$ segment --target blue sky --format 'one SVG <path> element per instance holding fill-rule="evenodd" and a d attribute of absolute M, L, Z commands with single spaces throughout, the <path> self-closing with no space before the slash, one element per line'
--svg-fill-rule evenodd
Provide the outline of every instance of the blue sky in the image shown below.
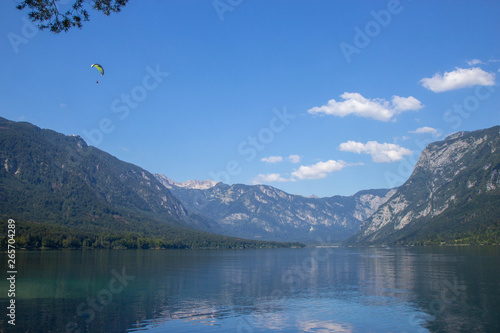
<path fill-rule="evenodd" d="M 38 31 L 26 20 L 27 12 L 15 10 L 15 1 L 7 0 L 0 3 L 0 56 L 2 60 L 0 115 L 8 119 L 28 122 L 66 134 L 79 134 L 89 143 L 121 159 L 178 181 L 211 179 L 228 183 L 269 184 L 290 193 L 321 196 L 350 195 L 361 189 L 396 187 L 406 181 L 424 145 L 457 131 L 487 128 L 500 123 L 498 82 L 500 63 L 500 1 L 490 1 L 272 1 L 254 0 L 130 1 L 121 13 L 106 17 L 94 11 L 82 28 L 55 35 L 47 31 Z M 103 77 L 91 66 L 95 62 L 106 69 Z M 61 7 L 68 6 L 71 1 L 64 0 Z"/>

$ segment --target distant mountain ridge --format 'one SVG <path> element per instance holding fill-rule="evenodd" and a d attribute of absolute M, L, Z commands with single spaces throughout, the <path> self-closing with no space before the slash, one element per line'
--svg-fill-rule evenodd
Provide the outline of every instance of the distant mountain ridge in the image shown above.
<path fill-rule="evenodd" d="M 500 125 L 492 128 L 470 132 L 460 132 L 449 136 L 442 141 L 431 143 L 423 150 L 411 176 L 386 203 L 380 206 L 376 212 L 363 223 L 359 232 L 346 241 L 346 245 L 415 244 L 441 244 L 500 243 Z"/>
<path fill-rule="evenodd" d="M 187 209 L 197 214 L 207 217 L 206 223 L 213 230 L 228 235 L 253 239 L 262 239 L 283 241 L 322 242 L 328 240 L 332 242 L 339 242 L 350 236 L 358 230 L 361 222 L 369 216 L 395 192 L 387 189 L 361 191 L 351 197 L 335 196 L 328 198 L 305 197 L 298 195 L 292 195 L 268 185 L 248 185 L 238 184 L 230 185 L 218 183 L 214 186 L 202 189 L 179 186 L 167 177 L 159 174 L 155 174 L 156 178 L 170 190 L 183 204 Z"/>

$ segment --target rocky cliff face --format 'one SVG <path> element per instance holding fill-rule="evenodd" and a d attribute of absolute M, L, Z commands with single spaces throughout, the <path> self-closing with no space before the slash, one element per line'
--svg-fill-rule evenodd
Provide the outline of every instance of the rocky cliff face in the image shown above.
<path fill-rule="evenodd" d="M 252 186 L 237 184 L 231 186 L 221 183 L 206 189 L 195 189 L 175 185 L 164 176 L 156 174 L 156 178 L 162 182 L 190 211 L 208 218 L 207 227 L 227 235 L 256 239 L 288 241 L 323 242 L 327 240 L 335 242 L 342 241 L 357 231 L 363 219 L 369 216 L 394 193 L 394 190 L 375 190 L 363 191 L 349 197 L 337 196 L 326 198 L 308 198 L 297 195 L 292 195 L 270 186 L 258 185 Z"/>
<path fill-rule="evenodd" d="M 364 222 L 359 232 L 348 240 L 347 244 L 400 244 L 417 243 L 440 238 L 448 242 L 455 238 L 478 232 L 499 217 L 496 207 L 499 203 L 500 141 L 500 125 L 489 129 L 471 132 L 460 132 L 450 136 L 444 140 L 430 144 L 423 151 L 410 177 L 387 202 L 380 206 L 376 212 Z"/>

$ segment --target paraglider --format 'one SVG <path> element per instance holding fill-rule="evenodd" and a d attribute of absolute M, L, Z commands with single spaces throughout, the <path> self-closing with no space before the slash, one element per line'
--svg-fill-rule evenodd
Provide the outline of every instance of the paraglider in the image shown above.
<path fill-rule="evenodd" d="M 100 72 L 101 76 L 105 75 L 104 74 L 104 70 L 102 66 L 98 64 L 93 64 L 92 63 L 91 68 L 94 67 Z M 99 81 L 96 81 L 96 83 L 99 83 Z"/>

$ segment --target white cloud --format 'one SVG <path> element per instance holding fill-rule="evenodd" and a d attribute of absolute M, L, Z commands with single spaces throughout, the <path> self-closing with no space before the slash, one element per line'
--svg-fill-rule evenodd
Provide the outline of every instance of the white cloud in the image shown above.
<path fill-rule="evenodd" d="M 349 164 L 341 160 L 336 161 L 334 160 L 330 160 L 325 162 L 319 162 L 313 165 L 305 166 L 301 166 L 293 172 L 289 178 L 284 177 L 279 173 L 259 174 L 251 180 L 252 184 L 259 184 L 277 182 L 294 182 L 299 180 L 316 179 L 324 178 L 330 173 L 342 170 L 345 166 L 362 165 L 362 163 Z M 290 155 L 288 159 L 292 162 L 292 158 L 297 161 L 292 163 L 298 163 L 301 158 L 297 155 Z"/>
<path fill-rule="evenodd" d="M 388 121 L 396 115 L 403 112 L 412 110 L 415 111 L 420 109 L 424 106 L 417 99 L 411 96 L 407 97 L 393 96 L 391 102 L 384 99 L 377 98 L 375 99 L 368 99 L 357 93 L 353 93 L 345 92 L 340 96 L 344 101 L 338 101 L 331 99 L 328 104 L 320 107 L 314 107 L 308 110 L 308 113 L 313 114 L 324 114 L 342 117 L 352 114 L 362 117 L 371 118 L 383 121 Z"/>
<path fill-rule="evenodd" d="M 308 179 L 318 179 L 325 178 L 328 174 L 333 172 L 342 170 L 345 167 L 349 165 L 341 160 L 337 161 L 333 160 L 330 160 L 325 162 L 319 162 L 313 165 L 307 166 L 300 166 L 297 170 L 292 173 L 292 178 L 297 178 L 301 180 Z"/>
<path fill-rule="evenodd" d="M 407 111 L 418 110 L 422 108 L 423 107 L 420 101 L 415 98 L 411 96 L 406 98 L 404 97 L 397 96 L 393 96 L 392 101 L 393 106 L 394 110 L 404 112 L 402 111 Z"/>
<path fill-rule="evenodd" d="M 254 185 L 259 184 L 277 182 L 287 182 L 291 180 L 284 178 L 278 173 L 272 173 L 270 174 L 260 174 L 252 180 L 252 184 Z"/>
<path fill-rule="evenodd" d="M 409 131 L 409 133 L 422 134 L 431 134 L 436 136 L 439 134 L 438 130 L 430 127 L 424 126 L 426 127 L 421 127 L 417 129 L 414 131 Z"/>
<path fill-rule="evenodd" d="M 379 143 L 375 141 L 370 141 L 366 143 L 357 142 L 353 141 L 348 141 L 340 144 L 339 148 L 343 151 L 347 151 L 357 153 L 359 154 L 364 153 L 371 155 L 373 161 L 377 163 L 388 163 L 398 161 L 402 159 L 404 155 L 409 155 L 413 152 L 408 149 L 395 144 L 385 143 Z"/>
<path fill-rule="evenodd" d="M 471 59 L 473 60 L 468 60 L 466 61 L 468 65 L 472 66 L 480 64 L 484 64 L 483 63 L 481 60 L 477 59 Z"/>
<path fill-rule="evenodd" d="M 262 158 L 261 159 L 262 162 L 271 163 L 276 163 L 284 161 L 282 160 L 284 159 L 280 156 L 270 156 Z"/>
<path fill-rule="evenodd" d="M 456 68 L 456 70 L 449 72 L 445 72 L 444 75 L 437 73 L 431 78 L 425 78 L 420 81 L 422 86 L 436 93 L 468 87 L 476 85 L 490 86 L 494 85 L 495 79 L 495 74 L 487 72 L 478 67 L 468 69 Z"/>
<path fill-rule="evenodd" d="M 287 159 L 292 163 L 299 163 L 301 159 L 302 158 L 298 155 L 289 155 Z"/>
<path fill-rule="evenodd" d="M 281 156 L 269 156 L 261 158 L 262 163 L 263 162 L 275 164 L 276 163 L 282 162 L 285 160 L 286 160 L 292 163 L 299 163 L 301 159 L 302 158 L 298 155 L 294 155 L 292 154 L 285 158 L 284 158 Z"/>

